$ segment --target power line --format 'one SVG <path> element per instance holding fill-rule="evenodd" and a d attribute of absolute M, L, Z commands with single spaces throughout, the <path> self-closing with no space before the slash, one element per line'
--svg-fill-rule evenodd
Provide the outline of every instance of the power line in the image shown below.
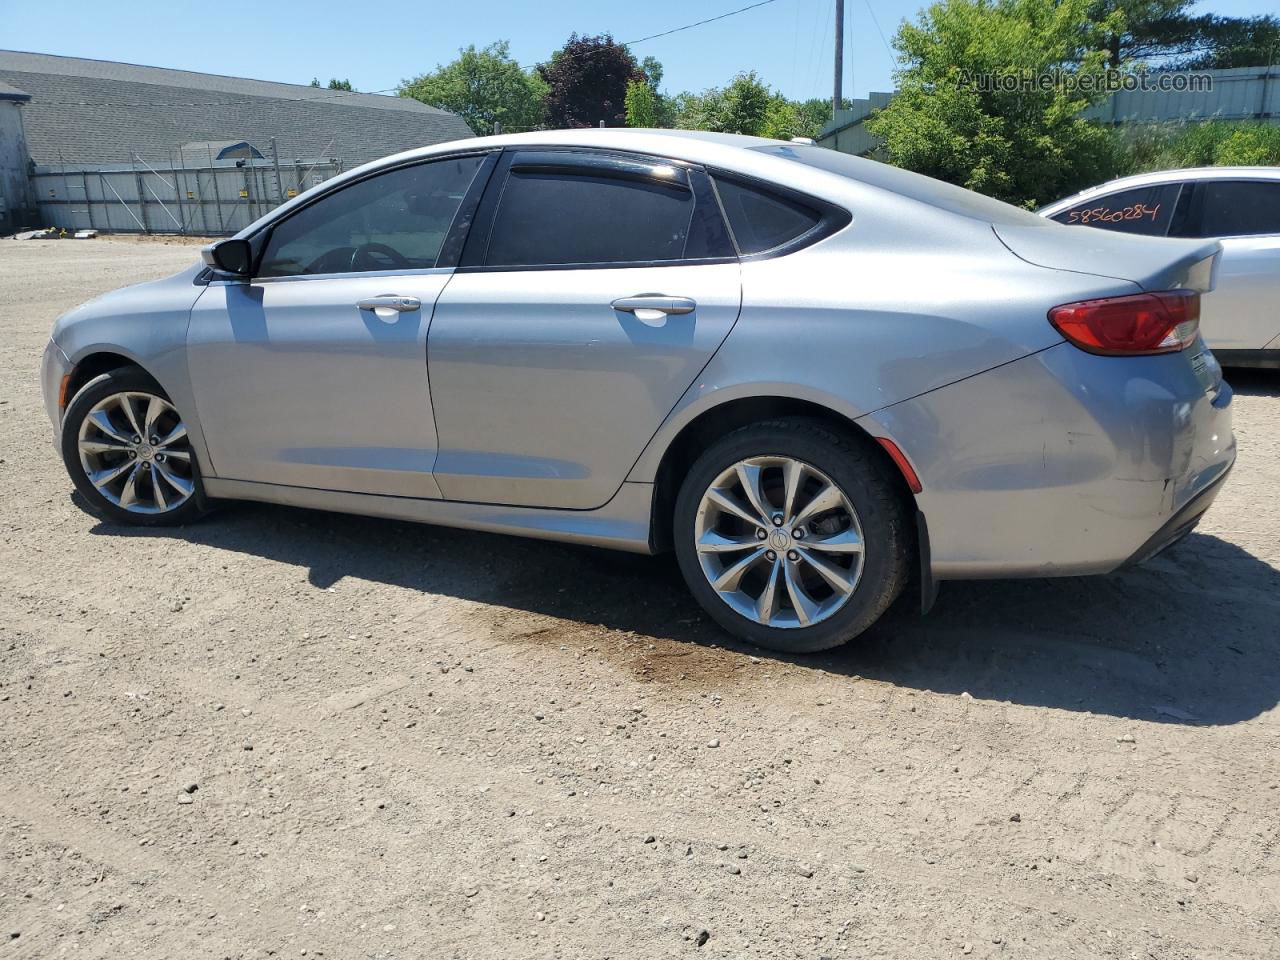
<path fill-rule="evenodd" d="M 866 6 L 875 27 L 889 56 L 891 63 L 896 64 L 896 59 L 881 27 L 869 0 L 863 0 Z"/>
<path fill-rule="evenodd" d="M 776 0 L 759 0 L 759 1 L 725 13 L 682 26 L 644 37 L 638 40 L 625 42 L 629 46 L 667 36 L 734 16 L 778 1 Z"/>

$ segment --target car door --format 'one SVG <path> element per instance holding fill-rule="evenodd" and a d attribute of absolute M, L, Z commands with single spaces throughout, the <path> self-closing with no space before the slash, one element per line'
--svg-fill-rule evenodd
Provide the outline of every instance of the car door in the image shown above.
<path fill-rule="evenodd" d="M 1220 239 L 1223 247 L 1215 288 L 1202 302 L 1202 330 L 1211 348 L 1222 350 L 1258 350 L 1269 346 L 1280 336 L 1280 179 L 1238 179 L 1196 181 L 1185 224 L 1175 226 L 1170 235 Z"/>
<path fill-rule="evenodd" d="M 392 168 L 346 185 L 287 215 L 254 241 L 260 252 L 252 281 L 212 281 L 192 311 L 187 344 L 191 380 L 214 471 L 221 478 L 366 493 L 430 498 L 440 494 L 431 473 L 437 448 L 424 348 L 432 310 L 453 269 L 446 242 L 458 247 L 459 211 L 474 183 L 476 191 L 497 155 L 473 154 Z"/>
<path fill-rule="evenodd" d="M 444 497 L 455 500 L 581 509 L 607 504 L 652 435 L 725 338 L 738 317 L 741 297 L 739 266 L 708 176 L 697 168 L 647 157 L 583 150 L 524 150 L 507 152 L 490 181 L 460 267 L 439 300 L 428 340 L 428 367 L 440 446 L 434 474 Z"/>

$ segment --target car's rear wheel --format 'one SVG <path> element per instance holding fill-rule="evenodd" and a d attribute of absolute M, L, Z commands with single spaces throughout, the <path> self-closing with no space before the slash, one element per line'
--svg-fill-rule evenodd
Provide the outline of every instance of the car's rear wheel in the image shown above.
<path fill-rule="evenodd" d="M 814 420 L 797 418 L 765 422 L 738 429 L 707 449 L 689 471 L 678 494 L 674 516 L 674 543 L 679 564 L 693 594 L 712 617 L 733 634 L 762 647 L 796 653 L 828 649 L 852 639 L 876 621 L 906 583 L 910 557 L 908 511 L 895 478 L 875 447 Z"/>
<path fill-rule="evenodd" d="M 174 525 L 193 521 L 202 514 L 200 474 L 183 419 L 165 392 L 139 367 L 123 367 L 94 378 L 75 395 L 64 416 L 61 437 L 61 455 L 74 484 L 95 511 L 110 520 L 138 525 Z"/>

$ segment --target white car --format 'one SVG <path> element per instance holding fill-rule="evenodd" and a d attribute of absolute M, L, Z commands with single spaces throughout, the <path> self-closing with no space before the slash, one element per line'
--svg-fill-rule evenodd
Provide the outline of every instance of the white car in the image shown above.
<path fill-rule="evenodd" d="M 1150 236 L 1220 239 L 1223 249 L 1214 291 L 1202 303 L 1202 334 L 1223 366 L 1280 367 L 1280 167 L 1212 167 L 1148 173 L 1114 180 L 1046 206 L 1038 212 L 1061 223 Z"/>

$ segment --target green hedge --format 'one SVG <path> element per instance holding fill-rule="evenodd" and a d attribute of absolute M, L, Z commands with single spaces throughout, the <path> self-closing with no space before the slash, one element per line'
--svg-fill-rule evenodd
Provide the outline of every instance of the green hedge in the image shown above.
<path fill-rule="evenodd" d="M 1189 123 L 1117 128 L 1115 165 L 1117 175 L 1181 168 L 1227 165 L 1280 165 L 1280 126 L 1254 122 L 1209 121 L 1202 123 Z"/>

